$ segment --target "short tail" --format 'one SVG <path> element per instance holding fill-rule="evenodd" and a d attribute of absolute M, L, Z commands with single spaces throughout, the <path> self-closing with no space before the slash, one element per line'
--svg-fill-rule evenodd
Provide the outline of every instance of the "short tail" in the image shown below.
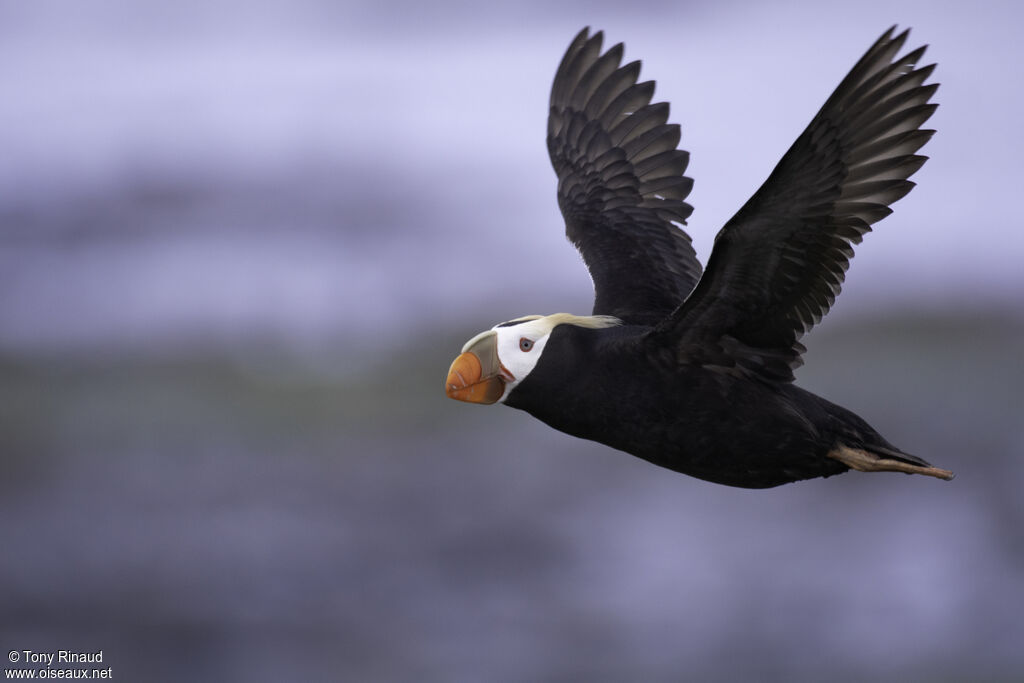
<path fill-rule="evenodd" d="M 852 469 L 865 472 L 890 471 L 924 475 L 939 478 L 945 480 L 951 480 L 955 477 L 954 472 L 932 466 L 923 459 L 898 451 L 882 447 L 872 447 L 871 451 L 848 446 L 838 443 L 828 452 L 827 456 L 841 462 Z"/>

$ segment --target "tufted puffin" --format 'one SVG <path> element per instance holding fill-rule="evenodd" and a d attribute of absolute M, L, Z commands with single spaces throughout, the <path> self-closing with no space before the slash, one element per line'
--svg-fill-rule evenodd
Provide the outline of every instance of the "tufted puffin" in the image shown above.
<path fill-rule="evenodd" d="M 622 43 L 602 53 L 602 33 L 584 29 L 573 39 L 557 70 L 550 95 L 546 145 L 558 179 L 557 196 L 569 240 L 577 247 L 592 277 L 596 297 L 591 315 L 532 315 L 503 322 L 469 340 L 451 366 L 445 383 L 448 397 L 478 404 L 500 403 L 524 410 L 557 430 L 616 448 L 677 472 L 731 487 L 762 488 L 849 471 L 890 471 L 952 479 L 954 474 L 896 448 L 856 414 L 794 385 L 794 372 L 805 349 L 799 339 L 827 313 L 838 294 L 855 245 L 915 184 L 908 180 L 927 159 L 916 153 L 935 132 L 921 128 L 938 106 L 929 102 L 939 84 L 925 84 L 936 65 L 917 67 L 925 46 L 898 57 L 908 34 L 891 28 L 876 41 L 842 81 L 762 185 L 718 233 L 704 272 L 683 229 L 690 214 L 688 152 L 678 149 L 680 126 L 668 122 L 669 104 L 652 102 L 654 81 L 638 82 L 640 61 L 622 65 Z"/>

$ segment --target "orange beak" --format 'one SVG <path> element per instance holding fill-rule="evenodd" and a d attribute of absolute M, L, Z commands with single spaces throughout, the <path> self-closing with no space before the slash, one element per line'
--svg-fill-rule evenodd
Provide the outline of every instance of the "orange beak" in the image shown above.
<path fill-rule="evenodd" d="M 493 404 L 503 396 L 507 382 L 515 379 L 501 364 L 497 354 L 497 333 L 490 331 L 477 336 L 468 342 L 450 367 L 445 386 L 446 393 L 449 398 L 467 402 L 482 404 Z"/>

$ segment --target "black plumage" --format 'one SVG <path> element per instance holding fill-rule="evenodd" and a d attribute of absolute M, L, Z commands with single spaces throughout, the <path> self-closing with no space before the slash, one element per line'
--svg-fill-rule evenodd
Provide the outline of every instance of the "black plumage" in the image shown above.
<path fill-rule="evenodd" d="M 635 61 L 620 67 L 623 50 L 621 42 L 600 56 L 602 33 L 589 37 L 586 28 L 575 37 L 557 71 L 551 93 L 547 143 L 551 160 L 558 177 L 558 201 L 566 222 L 567 237 L 580 249 L 595 285 L 595 314 L 613 315 L 631 324 L 656 324 L 677 307 L 699 280 L 702 270 L 688 235 L 672 223 L 683 223 L 694 209 L 683 201 L 690 192 L 693 180 L 683 175 L 689 160 L 688 152 L 676 149 L 681 134 L 679 124 L 667 124 L 668 103 L 651 104 L 655 82 L 637 83 L 641 62 Z"/>
<path fill-rule="evenodd" d="M 654 82 L 638 82 L 640 62 L 621 65 L 623 45 L 601 52 L 602 34 L 582 30 L 571 43 L 557 71 L 551 93 L 547 145 L 558 180 L 558 198 L 568 237 L 583 256 L 595 284 L 595 316 L 615 316 L 622 325 L 555 324 L 533 369 L 506 391 L 505 404 L 523 409 L 561 431 L 606 444 L 671 469 L 720 484 L 759 488 L 856 469 L 909 472 L 952 479 L 952 475 L 894 447 L 857 415 L 793 385 L 793 369 L 801 364 L 801 337 L 828 312 L 840 289 L 854 246 L 914 185 L 909 179 L 927 159 L 916 154 L 935 131 L 920 129 L 938 106 L 929 102 L 938 84 L 925 84 L 935 65 L 918 67 L 924 46 L 898 57 L 908 33 L 894 34 L 888 30 L 855 65 L 759 189 L 718 234 L 703 275 L 688 235 L 680 228 L 693 210 L 685 201 L 693 183 L 685 174 L 689 154 L 679 149 L 680 126 L 668 123 L 668 104 L 652 102 Z"/>

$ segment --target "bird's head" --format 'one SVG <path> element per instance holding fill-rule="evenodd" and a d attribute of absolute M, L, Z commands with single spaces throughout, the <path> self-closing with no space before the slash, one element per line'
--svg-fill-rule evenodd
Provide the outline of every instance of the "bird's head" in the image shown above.
<path fill-rule="evenodd" d="M 472 403 L 489 404 L 505 400 L 510 392 L 533 371 L 541 357 L 552 333 L 558 325 L 569 324 L 591 328 L 601 328 L 621 324 L 618 319 L 608 316 L 575 316 L 564 312 L 546 316 L 531 315 L 501 323 L 475 336 L 464 345 L 461 353 L 454 361 L 449 370 L 445 386 L 447 397 Z"/>

